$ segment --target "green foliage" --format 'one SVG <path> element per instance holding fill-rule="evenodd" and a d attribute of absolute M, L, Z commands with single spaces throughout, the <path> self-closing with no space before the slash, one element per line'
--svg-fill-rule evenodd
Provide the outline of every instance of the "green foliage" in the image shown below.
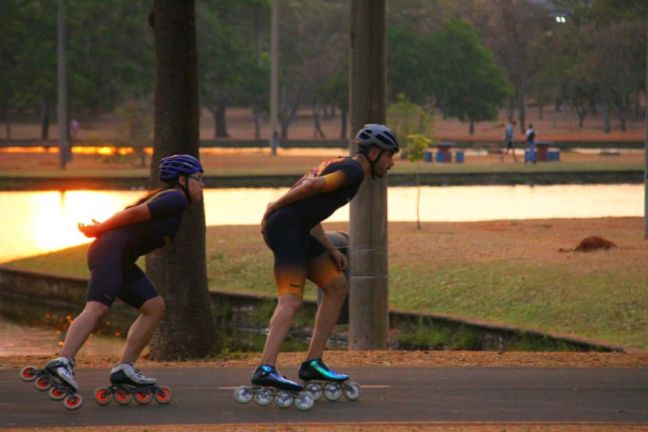
<path fill-rule="evenodd" d="M 118 121 L 116 145 L 133 148 L 141 166 L 145 165 L 146 156 L 145 152 L 145 148 L 153 146 L 153 119 L 152 104 L 150 101 L 142 99 L 129 99 L 116 108 L 115 112 L 115 116 Z"/>
<path fill-rule="evenodd" d="M 410 101 L 404 94 L 399 94 L 395 103 L 390 105 L 388 111 L 388 124 L 395 133 L 400 141 L 405 144 L 405 150 L 410 161 L 417 161 L 423 159 L 423 152 L 432 141 L 434 120 L 433 113 L 431 110 L 427 110 Z"/>
<path fill-rule="evenodd" d="M 431 50 L 435 60 L 430 69 L 434 93 L 437 103 L 446 117 L 454 117 L 462 121 L 474 122 L 494 119 L 507 97 L 512 94 L 512 89 L 502 70 L 497 66 L 490 51 L 482 45 L 473 26 L 462 20 L 452 20 L 440 31 L 434 35 Z"/>

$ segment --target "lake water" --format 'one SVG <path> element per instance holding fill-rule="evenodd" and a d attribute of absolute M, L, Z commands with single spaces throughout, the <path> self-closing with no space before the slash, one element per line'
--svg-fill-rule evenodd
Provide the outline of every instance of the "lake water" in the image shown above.
<path fill-rule="evenodd" d="M 471 221 L 558 218 L 578 218 L 643 216 L 644 185 L 596 185 L 421 187 L 421 221 Z M 42 192 L 0 192 L 0 263 L 14 259 L 52 251 L 90 241 L 76 230 L 77 222 L 89 222 L 92 218 L 103 220 L 143 195 L 138 191 L 48 191 Z M 204 196 L 207 225 L 227 225 L 258 224 L 268 202 L 275 200 L 285 192 L 285 188 L 265 188 L 258 189 L 239 188 L 235 189 L 207 189 Z M 388 192 L 389 221 L 416 221 L 416 187 L 391 187 Z M 330 221 L 347 221 L 349 216 L 347 205 L 331 216 Z"/>

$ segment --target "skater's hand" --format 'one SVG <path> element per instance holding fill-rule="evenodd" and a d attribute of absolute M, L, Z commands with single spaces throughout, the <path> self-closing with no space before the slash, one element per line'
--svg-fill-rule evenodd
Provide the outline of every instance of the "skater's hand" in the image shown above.
<path fill-rule="evenodd" d="M 85 236 L 90 238 L 97 237 L 99 233 L 98 225 L 101 223 L 92 218 L 92 224 L 88 224 L 78 223 L 78 227 L 79 231 L 83 233 Z"/>
<path fill-rule="evenodd" d="M 276 209 L 274 205 L 275 203 L 273 202 L 269 202 L 266 209 L 261 222 L 261 234 L 265 233 L 265 228 L 267 221 L 267 219 L 271 213 L 273 213 Z"/>
<path fill-rule="evenodd" d="M 345 255 L 343 253 L 336 249 L 332 249 L 328 251 L 329 255 L 333 261 L 338 271 L 342 271 L 346 269 L 347 265 L 347 259 Z"/>

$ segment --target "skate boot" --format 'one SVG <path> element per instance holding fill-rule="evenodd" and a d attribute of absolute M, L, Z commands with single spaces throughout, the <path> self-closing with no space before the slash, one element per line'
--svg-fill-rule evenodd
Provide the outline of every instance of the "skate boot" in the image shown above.
<path fill-rule="evenodd" d="M 304 386 L 308 392 L 312 395 L 315 400 L 319 400 L 323 393 L 329 401 L 336 401 L 340 399 L 343 393 L 348 400 L 353 401 L 359 399 L 361 392 L 359 384 L 355 382 L 349 382 L 349 375 L 336 372 L 328 368 L 321 359 L 311 359 L 302 363 L 299 372 L 299 376 L 304 382 Z"/>
<path fill-rule="evenodd" d="M 95 392 L 95 401 L 101 405 L 108 405 L 114 399 L 120 405 L 126 405 L 130 403 L 133 397 L 138 404 L 145 405 L 151 402 L 154 397 L 159 404 L 168 404 L 173 399 L 173 393 L 169 387 L 157 387 L 157 379 L 145 376 L 140 370 L 136 368 L 130 363 L 123 363 L 113 368 L 110 373 L 110 387 L 98 387 Z"/>
<path fill-rule="evenodd" d="M 47 363 L 45 367 L 41 369 L 34 366 L 28 366 L 23 368 L 20 372 L 20 377 L 23 381 L 28 382 L 34 381 L 35 388 L 40 391 L 48 391 L 49 397 L 53 400 L 63 400 L 64 407 L 71 410 L 77 410 L 83 403 L 83 398 L 77 394 L 79 387 L 75 379 L 73 369 L 75 364 L 72 360 L 65 357 L 59 357 Z"/>
<path fill-rule="evenodd" d="M 274 400 L 275 404 L 283 409 L 293 404 L 300 410 L 308 410 L 313 406 L 314 401 L 311 395 L 304 391 L 301 385 L 282 376 L 274 366 L 266 365 L 261 365 L 254 371 L 251 381 L 254 386 L 241 386 L 236 389 L 234 393 L 234 398 L 240 403 L 245 404 L 254 399 L 259 406 L 267 406 Z"/>

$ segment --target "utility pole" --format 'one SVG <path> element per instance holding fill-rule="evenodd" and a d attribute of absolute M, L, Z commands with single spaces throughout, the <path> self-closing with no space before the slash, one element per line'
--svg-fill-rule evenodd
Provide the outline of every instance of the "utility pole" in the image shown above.
<path fill-rule="evenodd" d="M 644 148 L 644 157 L 645 161 L 644 172 L 644 224 L 645 228 L 644 235 L 644 239 L 648 239 L 648 100 L 645 99 L 644 103 L 645 115 L 645 125 Z M 646 90 L 648 93 L 648 8 L 646 8 L 646 63 L 647 68 L 646 71 Z"/>
<path fill-rule="evenodd" d="M 279 141 L 278 124 L 278 0 L 272 0 L 271 9 L 271 67 L 270 90 L 270 141 L 271 153 L 273 156 L 277 154 L 277 149 Z"/>
<path fill-rule="evenodd" d="M 70 160 L 70 152 L 68 136 L 67 107 L 66 63 L 65 40 L 65 7 L 64 0 L 58 0 L 57 56 L 58 102 L 57 113 L 58 121 L 59 143 L 59 167 L 65 170 L 67 162 Z"/>
<path fill-rule="evenodd" d="M 387 179 L 367 178 L 350 205 L 351 264 L 350 291 L 349 295 L 350 327 L 349 348 L 354 350 L 383 349 L 387 348 L 387 334 L 389 326 L 388 303 L 387 215 Z M 385 34 L 385 0 L 351 0 L 351 21 L 350 100 L 352 133 L 356 133 L 365 123 L 386 123 L 386 57 Z M 351 152 L 356 153 L 356 144 L 351 141 Z"/>

